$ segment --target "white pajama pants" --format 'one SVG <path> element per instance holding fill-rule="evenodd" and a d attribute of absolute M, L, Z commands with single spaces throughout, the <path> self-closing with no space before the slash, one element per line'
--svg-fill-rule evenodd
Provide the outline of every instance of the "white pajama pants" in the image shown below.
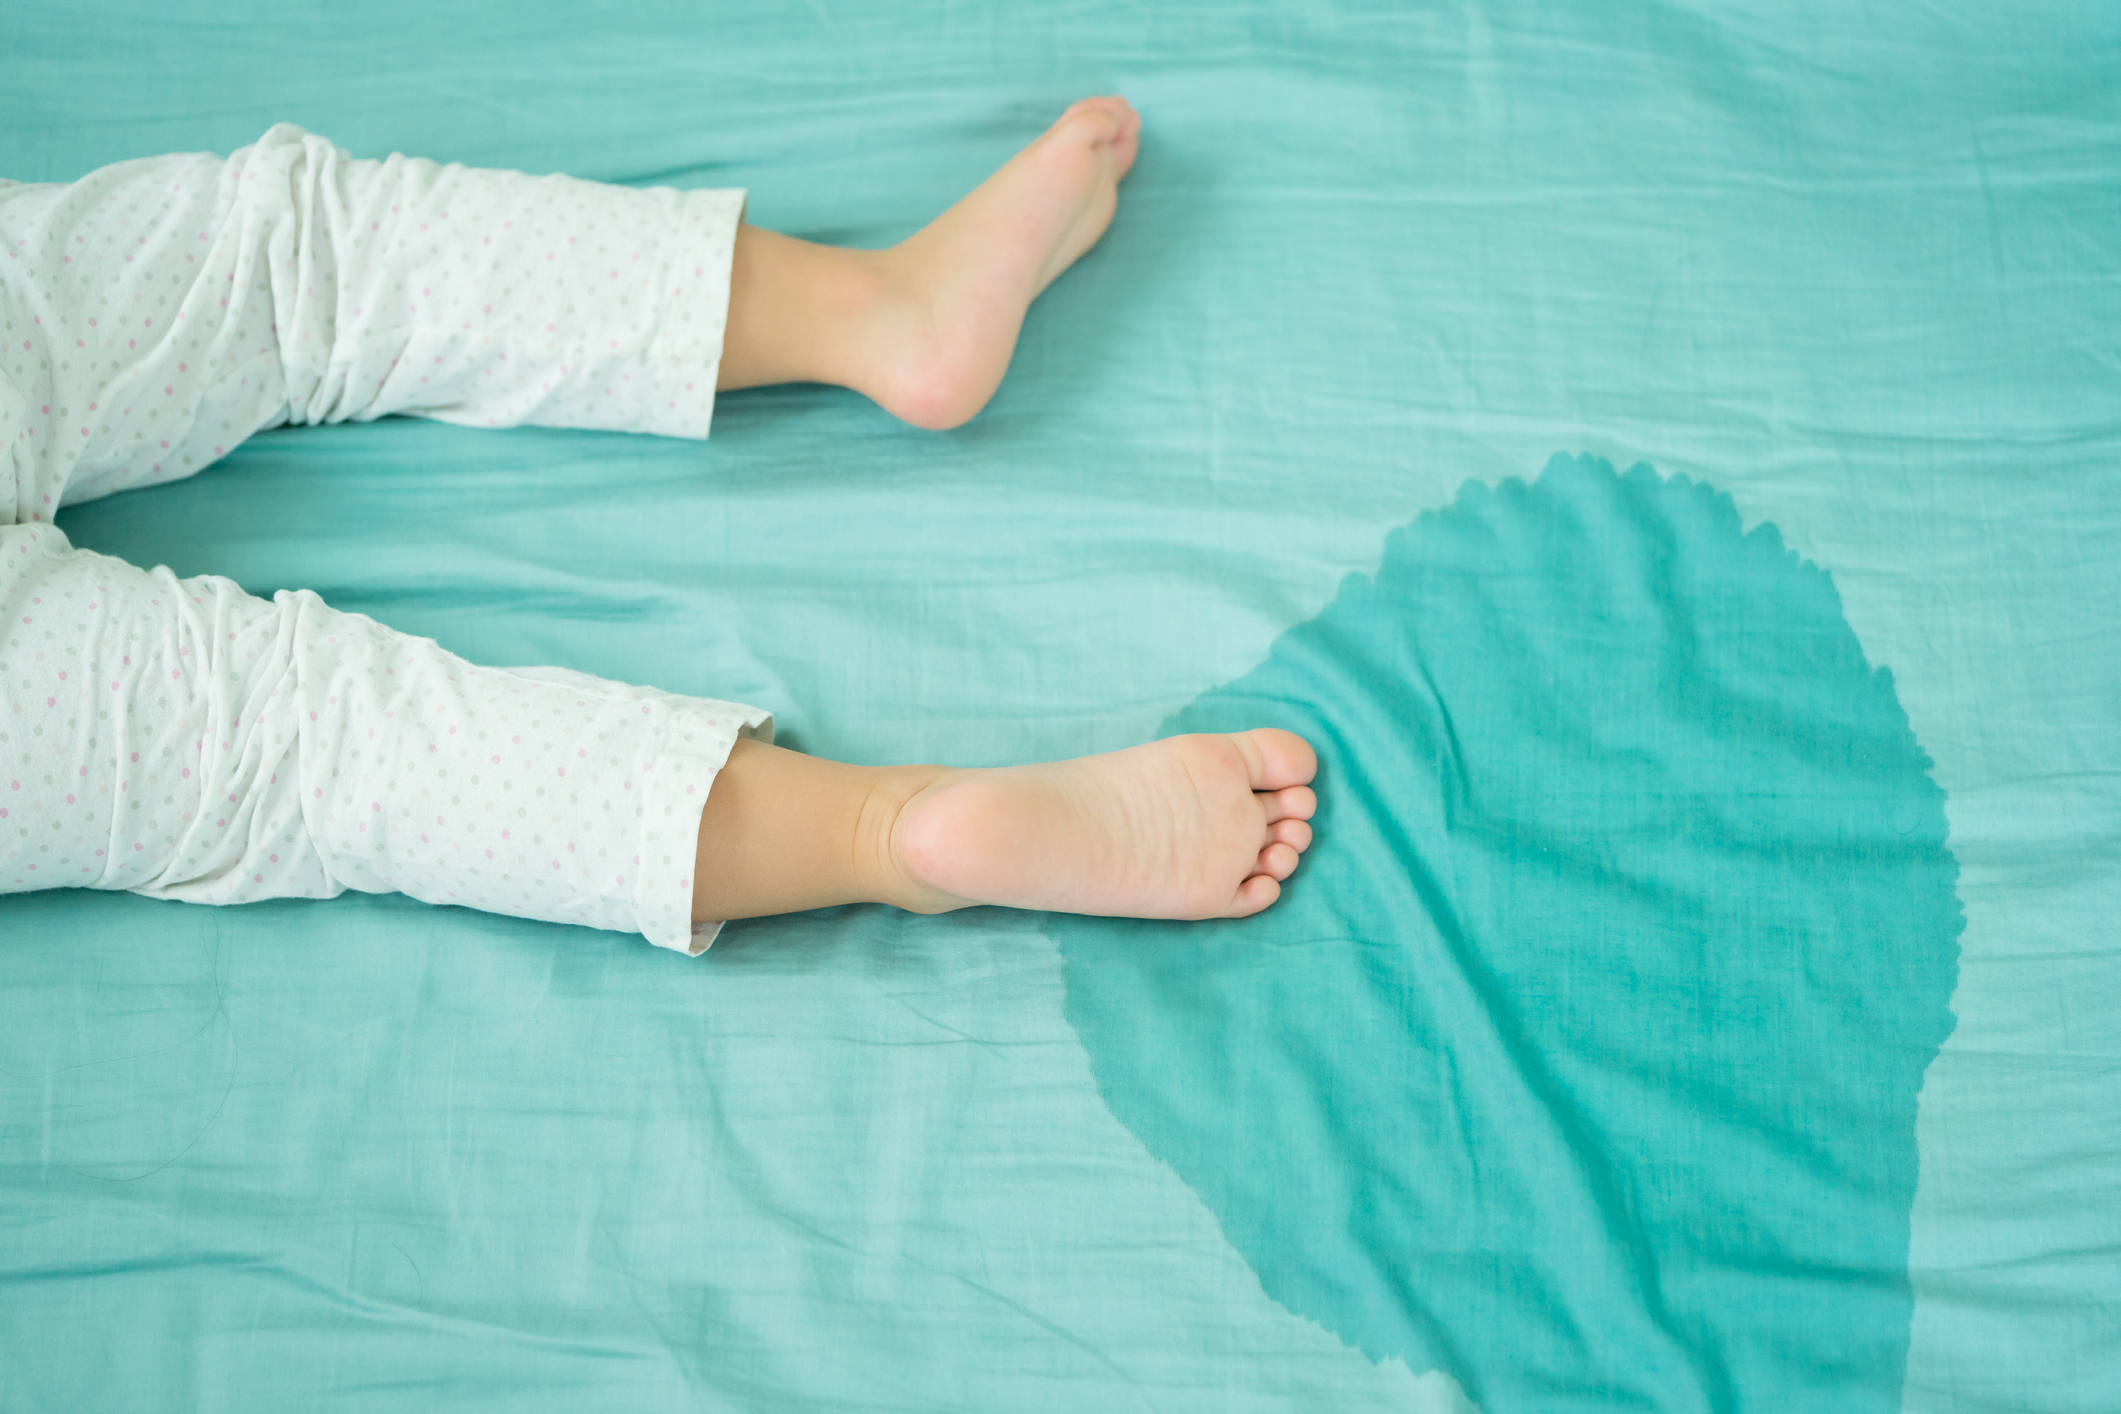
<path fill-rule="evenodd" d="M 299 591 L 261 601 L 216 575 L 185 580 L 72 547 L 49 520 L 56 506 L 193 474 L 256 429 L 410 413 L 471 425 L 587 426 L 700 437 L 708 432 L 742 192 L 632 189 L 412 160 L 361 161 L 285 123 L 225 161 L 202 153 L 116 164 L 72 184 L 0 184 L 0 746 L 0 893 L 78 885 L 212 904 L 369 891 L 643 933 L 653 944 L 698 953 L 718 926 L 690 921 L 700 809 L 737 736 L 772 737 L 765 711 L 546 669 L 486 669 Z"/>

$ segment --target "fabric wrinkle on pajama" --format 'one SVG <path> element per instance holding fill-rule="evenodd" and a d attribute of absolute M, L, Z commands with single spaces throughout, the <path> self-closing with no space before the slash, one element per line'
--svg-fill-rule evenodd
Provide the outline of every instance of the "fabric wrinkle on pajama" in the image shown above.
<path fill-rule="evenodd" d="M 638 189 L 411 159 L 360 160 L 284 122 L 225 160 L 199 153 L 117 163 L 71 184 L 0 185 L 0 583 L 0 894 L 71 884 L 207 903 L 397 891 L 434 902 L 642 933 L 659 946 L 697 954 L 720 927 L 689 920 L 700 808 L 738 736 L 772 740 L 771 715 L 754 707 L 626 685 L 562 669 L 488 669 L 296 590 L 260 600 L 222 576 L 179 577 L 73 547 L 50 521 L 57 507 L 194 474 L 259 429 L 413 414 L 483 428 L 531 423 L 705 437 L 711 417 L 742 191 Z"/>

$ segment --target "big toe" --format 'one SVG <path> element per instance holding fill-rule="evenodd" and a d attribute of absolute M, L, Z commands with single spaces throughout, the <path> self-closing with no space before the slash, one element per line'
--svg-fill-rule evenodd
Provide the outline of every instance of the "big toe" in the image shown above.
<path fill-rule="evenodd" d="M 1308 784 L 1316 775 L 1316 756 L 1309 743 L 1293 732 L 1271 728 L 1259 728 L 1235 735 L 1247 760 L 1252 788 L 1255 792 L 1280 790 L 1287 787 Z"/>
<path fill-rule="evenodd" d="M 1084 98 L 1071 105 L 1061 116 L 1056 125 L 1072 124 L 1088 117 L 1092 120 L 1084 122 L 1084 132 L 1096 134 L 1093 140 L 1107 140 L 1116 137 L 1138 121 L 1138 116 L 1124 98 L 1114 95 Z"/>
<path fill-rule="evenodd" d="M 1131 167 L 1137 154 L 1142 123 L 1141 115 L 1123 100 L 1118 100 L 1122 111 L 1120 130 L 1112 141 L 1115 180 L 1123 178 Z"/>
<path fill-rule="evenodd" d="M 1054 125 L 1055 129 L 1091 146 L 1105 145 L 1109 150 L 1114 181 L 1124 176 L 1137 154 L 1140 115 L 1120 96 L 1104 96 L 1084 99 L 1071 106 Z"/>

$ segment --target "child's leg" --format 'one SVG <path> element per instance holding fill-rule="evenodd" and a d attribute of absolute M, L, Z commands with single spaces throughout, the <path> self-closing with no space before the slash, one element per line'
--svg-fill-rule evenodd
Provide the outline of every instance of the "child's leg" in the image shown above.
<path fill-rule="evenodd" d="M 956 426 L 984 405 L 1006 368 L 1027 303 L 1102 234 L 1135 149 L 1138 120 L 1121 99 L 1086 99 L 952 210 L 891 251 L 839 251 L 740 225 L 741 191 L 635 190 L 411 159 L 361 160 L 285 123 L 226 160 L 195 153 L 116 164 L 72 184 L 0 185 L 0 309 L 21 338 L 0 374 L 0 424 L 11 443 L 15 475 L 0 475 L 0 523 L 49 521 L 60 505 L 193 474 L 261 428 L 413 414 L 485 428 L 532 424 L 706 436 L 716 389 L 819 380 L 855 388 L 922 427 Z"/>
<path fill-rule="evenodd" d="M 1198 918 L 1245 916 L 1271 905 L 1310 841 L 1315 757 L 1301 737 L 1264 728 L 1231 735 L 1189 735 L 1068 762 L 984 770 L 953 770 L 931 766 L 865 768 L 824 761 L 746 739 L 736 742 L 708 798 L 699 829 L 694 918 L 748 917 L 856 902 L 881 902 L 928 914 L 980 903 L 1111 916 Z"/>
<path fill-rule="evenodd" d="M 184 582 L 72 551 L 49 525 L 0 526 L 0 604 L 23 628 L 0 659 L 0 709 L 49 721 L 50 731 L 10 760 L 0 892 L 72 883 L 214 902 L 380 888 L 512 913 L 640 929 L 660 945 L 697 950 L 686 921 L 872 899 L 932 912 L 978 902 L 1111 914 L 1232 917 L 1267 906 L 1309 842 L 1311 751 L 1287 732 L 1185 737 L 1067 763 L 987 771 L 843 766 L 757 745 L 764 712 L 584 679 L 489 671 L 296 593 L 266 604 L 211 576 Z M 176 272 L 171 316 L 108 331 L 29 284 L 0 291 L 37 316 L 27 326 L 114 355 L 109 390 L 92 360 L 65 384 L 38 384 L 60 423 L 24 425 L 11 510 L 35 522 L 61 502 L 187 473 L 256 427 L 409 411 L 487 426 L 527 420 L 704 435 L 713 387 L 816 377 L 858 388 L 923 425 L 948 426 L 976 412 L 1003 374 L 1026 304 L 1103 232 L 1135 145 L 1133 113 L 1117 100 L 1088 100 L 930 227 L 888 252 L 837 252 L 738 226 L 736 193 L 625 193 L 564 179 L 352 160 L 315 137 L 279 127 L 238 158 L 161 159 L 84 179 L 88 217 L 43 187 L 0 206 L 44 260 L 88 238 L 65 221 L 108 224 L 165 188 L 184 208 L 135 241 L 148 274 Z M 546 209 L 555 204 L 624 243 L 633 285 Z M 574 307 L 556 292 L 614 281 L 612 303 Z M 733 286 L 709 269 L 741 243 Z M 259 376 L 228 381 L 246 357 Z"/>
<path fill-rule="evenodd" d="M 748 917 L 870 900 L 930 913 L 981 903 L 1106 915 L 1189 918 L 1246 916 L 1271 904 L 1311 839 L 1313 752 L 1293 733 L 1263 730 L 1224 736 L 1192 735 L 1069 762 L 975 772 L 928 766 L 865 768 L 816 759 L 750 740 L 736 742 L 701 816 L 693 911 L 697 920 Z M 1122 99 L 1086 99 L 956 206 L 900 246 L 877 253 L 820 246 L 746 226 L 738 230 L 718 388 L 810 380 L 855 388 L 906 420 L 931 429 L 960 425 L 984 406 L 1005 371 L 1028 303 L 1103 234 L 1136 148 L 1139 120 Z"/>
<path fill-rule="evenodd" d="M 722 390 L 798 381 L 853 387 L 908 422 L 934 430 L 960 425 L 985 405 L 1006 370 L 1027 305 L 1104 233 L 1116 206 L 1116 187 L 1135 157 L 1140 119 L 1122 98 L 1087 99 L 1071 107 L 1049 130 L 928 227 L 889 251 L 863 251 L 816 245 L 746 225 L 738 228 L 718 385 Z"/>
<path fill-rule="evenodd" d="M 642 932 L 664 947 L 699 949 L 691 923 L 871 900 L 931 913 L 980 902 L 1097 914 L 1166 917 L 1242 916 L 1271 904 L 1310 840 L 1312 752 L 1297 736 L 1276 730 L 1178 737 L 1072 762 L 982 770 L 848 766 L 766 746 L 764 712 L 563 673 L 485 669 L 300 592 L 257 600 L 226 579 L 147 571 L 70 546 L 53 526 L 0 527 L 0 615 L 10 626 L 0 707 L 15 736 L 0 761 L 0 893 L 74 884 L 210 903 L 393 889 L 438 903 Z"/>

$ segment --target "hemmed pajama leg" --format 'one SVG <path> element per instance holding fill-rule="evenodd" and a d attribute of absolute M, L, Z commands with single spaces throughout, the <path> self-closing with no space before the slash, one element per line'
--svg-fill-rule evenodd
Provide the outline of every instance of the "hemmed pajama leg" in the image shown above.
<path fill-rule="evenodd" d="M 69 186 L 0 187 L 0 425 L 8 459 L 1 469 L 0 588 L 0 892 L 75 884 L 210 904 L 394 890 L 433 902 L 642 933 L 659 946 L 698 953 L 720 925 L 690 923 L 700 809 L 737 736 L 772 738 L 767 712 L 549 669 L 486 669 L 299 591 L 260 600 L 216 575 L 184 580 L 71 547 L 48 520 L 56 505 L 191 474 L 256 429 L 405 412 L 493 428 L 523 422 L 705 436 L 710 416 L 741 192 L 644 191 L 405 159 L 364 163 L 285 123 L 225 162 L 202 154 L 115 165 Z"/>

